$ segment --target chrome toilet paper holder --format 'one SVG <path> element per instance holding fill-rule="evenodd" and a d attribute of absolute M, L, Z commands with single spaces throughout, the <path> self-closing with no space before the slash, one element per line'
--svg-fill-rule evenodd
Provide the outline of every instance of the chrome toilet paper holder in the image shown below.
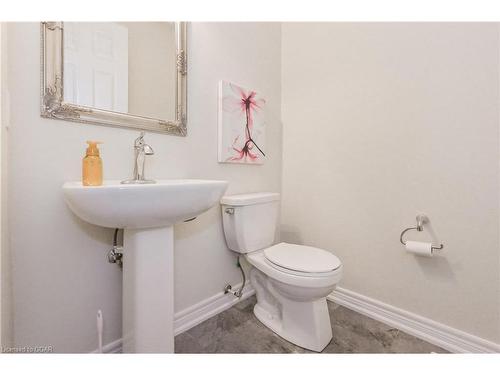
<path fill-rule="evenodd" d="M 422 214 L 420 214 L 416 216 L 417 227 L 411 227 L 404 229 L 401 233 L 400 238 L 400 242 L 404 245 L 406 245 L 406 243 L 403 239 L 405 233 L 412 230 L 416 230 L 420 232 L 423 231 L 423 227 L 425 223 L 429 221 L 427 216 Z M 442 243 L 438 246 L 431 245 L 431 250 L 440 250 L 444 248 L 444 246 Z"/>

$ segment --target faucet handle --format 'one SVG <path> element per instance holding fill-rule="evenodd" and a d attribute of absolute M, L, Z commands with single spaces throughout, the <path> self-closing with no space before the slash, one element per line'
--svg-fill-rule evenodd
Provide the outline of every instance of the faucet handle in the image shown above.
<path fill-rule="evenodd" d="M 135 140 L 134 145 L 135 148 L 143 150 L 145 155 L 153 155 L 154 153 L 154 151 L 151 146 L 147 144 L 144 140 L 145 132 L 143 131 L 141 131 L 139 137 Z"/>
<path fill-rule="evenodd" d="M 145 132 L 143 131 L 141 131 L 139 137 L 135 139 L 134 144 L 135 147 L 139 147 L 143 145 L 144 144 L 144 140 Z"/>

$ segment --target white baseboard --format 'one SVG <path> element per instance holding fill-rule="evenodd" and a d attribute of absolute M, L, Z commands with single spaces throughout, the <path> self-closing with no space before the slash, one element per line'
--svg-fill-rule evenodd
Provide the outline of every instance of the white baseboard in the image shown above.
<path fill-rule="evenodd" d="M 237 298 L 230 294 L 225 294 L 221 292 L 194 305 L 175 314 L 174 319 L 174 335 L 177 335 L 188 330 L 206 320 L 231 307 L 237 303 L 255 294 L 255 291 L 249 282 L 245 287 L 241 298 Z M 234 287 L 237 290 L 241 285 L 241 284 Z"/>
<path fill-rule="evenodd" d="M 252 286 L 248 283 L 245 287 L 241 298 L 237 298 L 230 294 L 225 294 L 221 292 L 179 312 L 174 315 L 174 335 L 177 335 L 188 330 L 193 327 L 210 318 L 231 307 L 237 303 L 255 294 L 255 291 Z M 103 346 L 103 353 L 120 353 L 122 350 L 122 338 Z M 234 287 L 237 290 L 241 284 Z M 91 353 L 98 353 L 97 349 Z"/>
<path fill-rule="evenodd" d="M 382 322 L 390 326 L 441 347 L 453 353 L 500 353 L 500 344 L 495 343 L 467 333 L 412 313 L 362 295 L 343 288 L 337 287 L 335 291 L 328 296 L 329 300 L 345 307 Z"/>
<path fill-rule="evenodd" d="M 417 337 L 455 353 L 500 353 L 500 345 L 423 317 L 340 287 L 327 297 L 331 301 L 391 326 L 409 334 Z M 255 291 L 250 284 L 244 288 L 243 296 L 239 299 L 230 294 L 219 293 L 175 314 L 174 319 L 174 334 L 177 335 L 228 309 L 237 303 L 253 295 Z M 120 353 L 122 349 L 122 340 L 121 338 L 103 346 L 103 353 Z M 98 353 L 97 349 L 92 353 Z"/>
<path fill-rule="evenodd" d="M 103 346 L 102 354 L 118 353 L 122 353 L 122 338 L 120 338 L 116 340 Z M 98 353 L 100 353 L 99 352 L 98 348 L 92 352 L 93 354 Z"/>

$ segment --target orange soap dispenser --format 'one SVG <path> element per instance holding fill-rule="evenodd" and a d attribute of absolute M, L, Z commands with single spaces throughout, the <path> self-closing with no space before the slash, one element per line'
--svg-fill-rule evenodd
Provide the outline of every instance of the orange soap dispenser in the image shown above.
<path fill-rule="evenodd" d="M 102 185 L 103 179 L 103 174 L 102 161 L 99 150 L 97 145 L 103 143 L 96 141 L 87 141 L 88 147 L 86 150 L 86 155 L 83 159 L 82 172 L 82 184 L 85 186 L 98 186 Z"/>

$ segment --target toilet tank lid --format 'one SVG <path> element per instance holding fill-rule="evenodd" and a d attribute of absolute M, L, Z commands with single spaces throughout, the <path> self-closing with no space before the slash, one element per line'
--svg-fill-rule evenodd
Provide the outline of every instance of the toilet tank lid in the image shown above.
<path fill-rule="evenodd" d="M 223 196 L 220 202 L 222 205 L 239 206 L 243 206 L 257 204 L 265 203 L 275 201 L 279 201 L 280 197 L 280 193 L 262 192 L 257 193 L 241 194 Z"/>

